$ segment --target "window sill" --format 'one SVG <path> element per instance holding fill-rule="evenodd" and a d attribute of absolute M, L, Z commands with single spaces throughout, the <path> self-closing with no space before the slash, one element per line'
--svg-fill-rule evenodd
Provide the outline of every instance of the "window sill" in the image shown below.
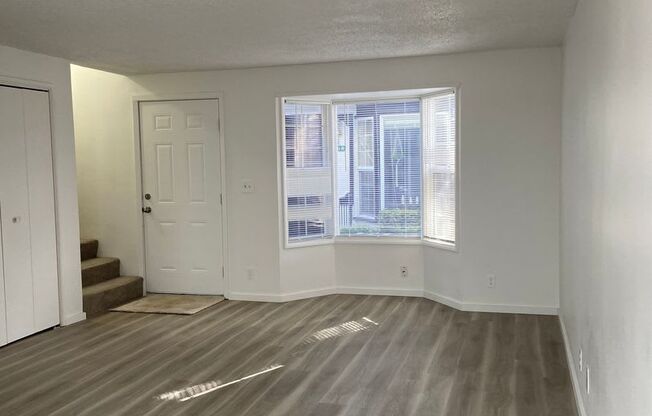
<path fill-rule="evenodd" d="M 300 240 L 292 242 L 287 242 L 286 240 L 285 247 L 287 249 L 301 248 L 317 246 L 330 245 L 335 241 L 331 238 L 325 238 L 323 239 L 312 239 Z"/>
<path fill-rule="evenodd" d="M 384 237 L 335 237 L 335 244 L 347 244 L 356 245 L 360 244 L 383 245 L 418 245 L 422 244 L 422 240 L 418 237 L 406 238 Z"/>
<path fill-rule="evenodd" d="M 456 244 L 447 243 L 435 240 L 429 239 L 424 238 L 421 242 L 425 246 L 442 249 L 443 250 L 454 252 L 458 252 L 458 249 Z"/>
<path fill-rule="evenodd" d="M 440 249 L 452 252 L 458 252 L 457 246 L 455 245 L 427 239 L 422 239 L 417 237 L 411 238 L 399 238 L 367 237 L 334 237 L 336 238 L 310 240 L 294 242 L 285 244 L 286 249 L 302 248 L 315 246 L 332 245 L 389 245 L 426 246 Z"/>

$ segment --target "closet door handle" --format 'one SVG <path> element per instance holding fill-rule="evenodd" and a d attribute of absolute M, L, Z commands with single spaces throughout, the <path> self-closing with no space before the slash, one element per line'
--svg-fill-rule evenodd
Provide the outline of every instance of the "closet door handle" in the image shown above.
<path fill-rule="evenodd" d="M 151 207 L 143 207 L 142 210 L 143 213 L 151 213 L 152 210 Z"/>

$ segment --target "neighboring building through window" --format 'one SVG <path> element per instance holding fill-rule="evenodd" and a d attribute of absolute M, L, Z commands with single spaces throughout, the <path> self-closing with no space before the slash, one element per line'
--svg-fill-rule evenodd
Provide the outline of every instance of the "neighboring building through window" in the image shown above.
<path fill-rule="evenodd" d="M 333 237 L 332 178 L 327 127 L 327 106 L 286 102 L 283 107 L 284 126 L 285 180 L 287 231 L 288 241 Z"/>
<path fill-rule="evenodd" d="M 338 192 L 339 216 L 337 236 L 380 236 L 421 237 L 420 186 L 420 146 L 421 136 L 420 103 L 418 99 L 334 104 L 338 125 L 349 130 L 351 139 L 346 148 L 339 148 L 337 152 L 348 152 L 354 166 L 344 175 L 338 174 L 336 178 Z"/>
<path fill-rule="evenodd" d="M 285 107 L 285 126 L 286 148 L 286 157 L 287 167 L 298 168 L 324 167 L 325 147 L 323 132 L 323 127 L 324 116 L 322 106 L 317 105 L 287 104 Z"/>

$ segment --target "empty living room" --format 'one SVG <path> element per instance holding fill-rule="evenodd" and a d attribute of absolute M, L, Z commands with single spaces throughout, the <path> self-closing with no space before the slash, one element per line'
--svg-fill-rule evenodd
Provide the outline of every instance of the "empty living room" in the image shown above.
<path fill-rule="evenodd" d="M 0 2 L 0 416 L 652 416 L 652 2 L 648 0 L 130 0 L 7 0 Z"/>

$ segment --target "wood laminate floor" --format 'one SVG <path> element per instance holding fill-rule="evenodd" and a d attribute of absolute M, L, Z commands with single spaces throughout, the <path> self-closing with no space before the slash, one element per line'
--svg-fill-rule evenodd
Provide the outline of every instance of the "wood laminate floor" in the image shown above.
<path fill-rule="evenodd" d="M 423 298 L 335 295 L 280 304 L 226 301 L 193 316 L 121 313 L 113 312 L 75 325 L 39 334 L 0 349 L 0 415 L 368 415 L 449 415 L 576 416 L 575 405 L 557 317 L 461 312 Z"/>

